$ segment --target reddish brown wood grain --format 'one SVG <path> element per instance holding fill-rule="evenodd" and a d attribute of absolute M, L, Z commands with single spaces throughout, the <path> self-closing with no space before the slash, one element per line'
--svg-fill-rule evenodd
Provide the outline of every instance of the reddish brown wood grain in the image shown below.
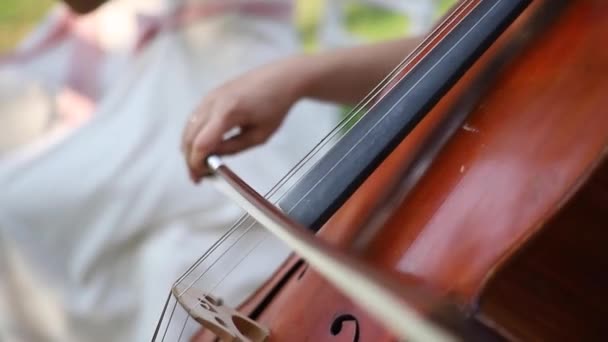
<path fill-rule="evenodd" d="M 501 269 L 494 275 L 483 291 L 480 301 L 480 316 L 487 322 L 525 341 L 608 341 L 608 328 L 605 323 L 608 312 L 608 307 L 605 293 L 608 288 L 608 254 L 605 249 L 608 238 L 608 163 L 604 161 L 602 165 L 571 201 L 566 204 L 559 213 L 546 223 L 538 236 L 520 251 Z"/>
<path fill-rule="evenodd" d="M 608 76 L 608 46 L 602 42 L 608 29 L 608 2 L 590 1 L 575 1 L 547 35 L 540 39 L 506 71 L 468 120 L 466 129 L 460 130 L 435 162 L 434 166 L 385 228 L 394 234 L 383 236 L 377 243 L 378 249 L 401 249 L 398 258 L 383 261 L 396 266 L 402 271 L 416 274 L 471 299 L 481 290 L 487 276 L 544 225 L 584 183 L 603 158 L 608 144 Z M 400 238 L 404 230 L 411 232 L 406 239 Z"/>
<path fill-rule="evenodd" d="M 602 336 L 600 315 L 605 317 L 608 298 L 595 284 L 608 284 L 604 274 L 608 259 L 608 249 L 602 247 L 607 241 L 608 209 L 606 153 L 608 144 L 608 2 L 601 0 L 572 0 L 561 15 L 498 73 L 492 85 L 484 89 L 482 100 L 475 105 L 464 126 L 455 133 L 416 186 L 399 205 L 373 238 L 358 246 L 357 253 L 379 268 L 415 277 L 438 292 L 454 296 L 466 312 L 474 312 L 480 302 L 482 309 L 478 316 L 509 338 L 532 340 L 552 340 L 584 336 L 591 338 Z M 314 272 L 302 268 L 291 277 L 256 319 L 271 329 L 271 341 L 353 341 L 358 327 L 359 341 L 393 340 L 391 335 Z M 516 39 L 526 34 L 526 21 L 533 13 L 551 8 L 552 3 L 537 1 L 474 67 L 323 228 L 318 236 L 344 249 L 349 248 L 401 178 L 403 171 L 414 162 L 436 128 L 455 111 L 460 99 L 471 91 L 470 86 L 489 63 Z M 333 335 L 329 328 L 338 316 L 345 314 L 357 317 L 357 323 L 348 320 L 340 333 Z M 264 291 L 260 291 L 246 304 L 250 308 L 262 298 Z M 538 296 L 538 283 L 551 288 L 546 295 Z M 573 298 L 558 300 L 563 293 Z"/>

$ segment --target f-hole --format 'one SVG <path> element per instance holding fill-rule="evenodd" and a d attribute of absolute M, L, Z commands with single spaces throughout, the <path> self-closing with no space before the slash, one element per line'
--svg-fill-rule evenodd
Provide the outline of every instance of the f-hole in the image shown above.
<path fill-rule="evenodd" d="M 350 314 L 343 314 L 334 319 L 330 327 L 330 331 L 333 336 L 337 336 L 342 331 L 344 322 L 354 321 L 355 325 L 355 332 L 353 342 L 359 342 L 359 324 L 357 318 Z"/>

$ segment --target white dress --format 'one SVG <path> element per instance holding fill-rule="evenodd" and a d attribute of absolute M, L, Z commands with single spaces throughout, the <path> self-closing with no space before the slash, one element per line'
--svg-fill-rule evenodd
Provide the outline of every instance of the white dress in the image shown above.
<path fill-rule="evenodd" d="M 290 19 L 256 14 L 223 12 L 159 34 L 133 61 L 126 61 L 111 74 L 96 105 L 92 119 L 78 129 L 51 143 L 31 149 L 26 146 L 0 163 L 0 341 L 149 341 L 170 286 L 226 229 L 240 214 L 240 210 L 204 182 L 199 187 L 190 184 L 179 147 L 181 131 L 188 116 L 208 90 L 244 71 L 297 51 L 299 46 Z M 260 192 L 264 192 L 299 159 L 336 123 L 335 107 L 310 102 L 298 104 L 275 137 L 265 145 L 226 160 L 232 167 Z M 66 63 L 59 51 L 39 57 L 23 68 L 32 75 L 52 57 L 53 61 Z M 44 79 L 62 83 L 51 75 Z"/>

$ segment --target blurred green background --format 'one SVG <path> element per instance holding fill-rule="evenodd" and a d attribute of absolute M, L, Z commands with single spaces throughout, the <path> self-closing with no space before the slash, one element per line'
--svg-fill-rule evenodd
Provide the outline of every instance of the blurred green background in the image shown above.
<path fill-rule="evenodd" d="M 46 12 L 55 1 L 51 0 L 0 0 L 0 51 L 6 51 L 12 47 L 43 17 Z"/>
<path fill-rule="evenodd" d="M 409 22 L 406 16 L 368 5 L 362 5 L 355 0 L 354 1 L 342 0 L 347 4 L 345 10 L 345 24 L 349 32 L 367 41 L 371 42 L 400 37 L 407 33 Z M 324 4 L 328 1 L 336 1 L 334 0 L 297 0 L 298 5 L 297 12 L 297 21 L 304 46 L 308 50 L 314 50 L 315 46 L 315 39 L 319 20 L 323 13 Z M 438 2 L 436 16 L 438 17 L 447 11 L 457 0 L 433 0 Z M 394 0 L 397 1 L 430 1 L 428 0 Z"/>
<path fill-rule="evenodd" d="M 354 1 L 346 7 L 345 23 L 351 32 L 369 41 L 374 41 L 392 38 L 402 35 L 407 29 L 408 21 L 406 17 L 384 10 L 358 4 Z M 56 0 L 0 0 L 0 51 L 6 51 L 11 49 L 44 15 Z M 314 50 L 317 30 L 317 24 L 323 12 L 324 2 L 333 0 L 297 0 L 297 21 L 304 46 L 308 50 Z M 445 11 L 456 0 L 440 0 L 437 16 Z"/>

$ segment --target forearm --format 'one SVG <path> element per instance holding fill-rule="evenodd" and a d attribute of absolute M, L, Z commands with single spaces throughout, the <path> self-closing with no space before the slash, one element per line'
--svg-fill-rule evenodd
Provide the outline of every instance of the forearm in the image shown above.
<path fill-rule="evenodd" d="M 360 100 L 394 68 L 416 45 L 416 40 L 404 39 L 398 41 L 334 51 L 314 56 L 298 56 L 282 60 L 251 71 L 223 85 L 208 93 L 190 119 L 184 131 L 182 142 L 182 149 L 193 180 L 197 182 L 207 173 L 204 160 L 210 154 L 231 154 L 262 143 L 267 140 L 280 125 L 294 102 L 305 97 L 347 104 L 355 104 Z M 224 139 L 226 133 L 235 127 L 240 127 L 240 133 L 228 139 Z"/>
<path fill-rule="evenodd" d="M 294 84 L 299 97 L 307 97 L 327 101 L 348 104 L 355 104 L 365 97 L 398 63 L 404 59 L 409 52 L 413 50 L 418 43 L 418 39 L 407 38 L 383 43 L 337 50 L 313 56 L 295 57 L 291 70 L 296 70 Z"/>
<path fill-rule="evenodd" d="M 74 11 L 80 14 L 85 14 L 91 12 L 105 2 L 107 0 L 64 0 L 65 3 Z"/>

